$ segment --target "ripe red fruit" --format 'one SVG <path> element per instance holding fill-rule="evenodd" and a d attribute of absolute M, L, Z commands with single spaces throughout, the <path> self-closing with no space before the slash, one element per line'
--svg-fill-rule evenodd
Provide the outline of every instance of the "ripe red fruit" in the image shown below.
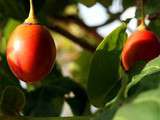
<path fill-rule="evenodd" d="M 131 67 L 138 61 L 148 61 L 156 57 L 160 54 L 160 42 L 156 35 L 152 32 L 148 30 L 144 29 L 143 30 L 137 31 L 130 36 L 127 41 L 123 49 L 122 54 L 122 64 L 124 68 L 126 71 L 130 70 Z"/>
<path fill-rule="evenodd" d="M 7 60 L 10 68 L 16 77 L 26 82 L 34 82 L 43 79 L 51 70 L 53 66 L 55 60 L 56 54 L 56 50 L 54 42 L 50 34 L 46 28 L 44 26 L 36 24 L 28 24 L 24 23 L 24 24 L 19 25 L 13 32 L 10 37 L 7 47 Z"/>

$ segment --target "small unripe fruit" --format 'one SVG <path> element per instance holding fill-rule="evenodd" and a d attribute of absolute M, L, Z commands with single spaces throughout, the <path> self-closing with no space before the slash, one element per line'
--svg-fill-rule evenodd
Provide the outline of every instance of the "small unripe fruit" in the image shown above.
<path fill-rule="evenodd" d="M 10 68 L 16 77 L 26 82 L 34 82 L 43 79 L 51 70 L 53 66 L 55 60 L 56 54 L 56 50 L 54 42 L 52 38 L 52 37 L 48 31 L 44 26 L 37 24 L 31 24 L 25 23 L 20 25 L 13 31 L 13 32 L 10 37 L 7 47 L 7 60 Z"/>
<path fill-rule="evenodd" d="M 154 33 L 150 31 L 145 29 L 140 29 L 142 30 L 137 31 L 130 36 L 127 41 L 125 45 L 124 46 L 122 53 L 122 64 L 125 70 L 127 71 L 131 69 L 136 62 L 141 61 L 148 61 L 156 57 L 160 54 L 160 42 L 158 38 Z"/>

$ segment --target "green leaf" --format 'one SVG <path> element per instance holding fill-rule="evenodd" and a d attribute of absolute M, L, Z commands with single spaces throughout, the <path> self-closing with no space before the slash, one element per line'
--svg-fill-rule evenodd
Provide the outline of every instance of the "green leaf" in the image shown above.
<path fill-rule="evenodd" d="M 22 21 L 28 16 L 29 10 L 29 0 L 0 0 L 0 14 L 2 14 L 4 18 L 12 18 L 17 19 L 21 21 Z M 44 1 L 43 0 L 39 0 L 39 2 L 36 2 L 36 0 L 33 0 L 33 2 L 35 10 L 36 16 L 40 11 L 41 9 L 44 4 Z"/>
<path fill-rule="evenodd" d="M 145 0 L 144 5 L 144 14 L 147 15 L 154 14 L 158 12 L 160 7 L 160 4 L 156 4 L 160 1 L 158 0 Z M 136 10 L 136 17 L 138 18 L 142 17 L 141 14 L 141 7 L 137 7 L 139 8 Z M 153 8 L 153 6 L 154 6 L 154 7 Z"/>
<path fill-rule="evenodd" d="M 28 1 L 25 2 L 24 0 L 11 0 L 13 1 L 7 0 L 0 0 L 0 12 L 4 17 L 8 18 L 10 17 L 18 19 L 24 19 L 25 17 L 26 15 L 27 17 L 27 11 L 26 13 L 25 5 L 28 5 L 25 3 L 28 3 Z"/>
<path fill-rule="evenodd" d="M 43 116 L 59 116 L 61 112 L 64 100 L 63 95 L 57 91 L 57 89 L 47 86 L 49 87 L 41 87 L 33 91 L 26 94 L 26 105 L 24 111 L 24 115 L 29 116 L 34 116 L 38 117 Z"/>
<path fill-rule="evenodd" d="M 146 0 L 144 3 L 145 7 L 144 5 L 145 9 L 144 7 L 145 11 L 146 12 L 144 13 L 149 14 L 155 13 L 159 10 L 160 4 L 156 4 L 160 1 L 158 0 Z M 153 8 L 153 6 L 154 6 L 154 7 Z"/>
<path fill-rule="evenodd" d="M 89 108 L 87 112 L 87 108 L 90 106 L 88 106 L 88 102 L 89 102 L 87 94 L 84 88 L 73 80 L 69 78 L 65 77 L 61 77 L 63 78 L 56 79 L 58 80 L 54 82 L 54 85 L 52 82 L 52 86 L 50 83 L 50 87 L 51 85 L 52 87 L 57 89 L 57 93 L 60 94 L 69 96 L 70 92 L 71 93 L 75 96 L 71 97 L 68 97 L 64 99 L 67 101 L 71 108 L 73 113 L 76 115 L 89 114 Z M 54 80 L 52 79 L 51 79 L 52 81 Z"/>
<path fill-rule="evenodd" d="M 158 57 L 154 59 L 147 63 L 141 71 L 133 76 L 132 75 L 132 79 L 131 81 L 128 85 L 126 89 L 126 92 L 125 93 L 127 97 L 128 92 L 130 89 L 131 88 L 140 82 L 141 82 L 142 87 L 143 85 L 143 90 L 145 90 L 158 87 L 160 83 L 159 79 L 160 75 L 160 57 Z"/>
<path fill-rule="evenodd" d="M 80 116 L 81 115 L 90 115 L 91 114 L 90 111 L 90 106 L 89 101 L 86 101 L 86 96 L 82 95 L 76 95 L 75 97 L 71 98 L 67 98 L 65 99 L 68 103 L 69 104 L 74 115 Z"/>
<path fill-rule="evenodd" d="M 123 3 L 123 6 L 125 9 L 131 6 L 134 6 L 135 4 L 136 3 L 132 0 L 123 0 L 122 5 Z"/>
<path fill-rule="evenodd" d="M 20 22 L 16 20 L 12 19 L 9 19 L 5 26 L 2 34 L 3 34 L 2 40 L 0 42 L 0 51 L 1 53 L 5 53 L 6 51 L 6 49 L 9 37 L 11 33 L 17 26 L 18 24 L 19 26 Z"/>
<path fill-rule="evenodd" d="M 43 9 L 42 13 L 43 11 L 46 16 L 50 16 L 50 17 L 62 15 L 65 8 L 70 2 L 70 0 L 64 0 L 66 1 L 62 0 L 45 0 L 45 1 L 42 8 Z"/>
<path fill-rule="evenodd" d="M 73 67 L 72 74 L 76 81 L 77 81 L 85 87 L 86 87 L 86 86 L 88 79 L 89 69 L 89 65 L 91 61 L 92 55 L 94 55 L 89 52 L 84 50 L 84 51 L 81 52 L 79 58 L 74 62 Z"/>
<path fill-rule="evenodd" d="M 104 6 L 107 7 L 111 5 L 112 4 L 112 0 L 96 0 Z"/>
<path fill-rule="evenodd" d="M 96 4 L 96 0 L 79 0 L 81 3 L 89 7 L 94 6 L 92 5 Z"/>
<path fill-rule="evenodd" d="M 160 89 L 154 89 L 156 90 L 151 90 L 147 92 L 145 92 L 139 95 L 134 101 L 129 104 L 127 104 L 121 107 L 116 114 L 113 120 L 159 120 L 160 116 L 159 112 L 160 108 Z"/>
<path fill-rule="evenodd" d="M 91 117 L 86 116 L 82 117 L 20 117 L 6 116 L 0 116 L 0 120 L 91 120 Z"/>
<path fill-rule="evenodd" d="M 67 95 L 67 97 L 63 98 L 67 101 L 71 108 L 73 113 L 76 115 L 89 114 L 89 109 L 88 102 L 89 102 L 87 94 L 85 89 L 79 84 L 73 81 L 76 81 L 71 79 L 72 78 L 64 77 L 62 76 L 61 71 L 58 67 L 57 64 L 53 69 L 53 71 L 48 75 L 46 79 L 42 81 L 42 86 L 44 87 L 51 88 L 53 92 L 53 94 L 57 94 L 55 95 L 64 97 L 63 96 Z M 74 96 L 70 97 L 70 93 L 74 94 L 72 95 Z M 56 108 L 55 109 L 56 111 Z"/>
<path fill-rule="evenodd" d="M 8 86 L 15 86 L 21 88 L 20 84 L 17 78 L 14 76 L 9 68 L 9 66 L 8 66 L 5 54 L 0 54 L 0 58 L 3 60 L 1 61 L 2 63 L 0 67 L 0 94 L 1 96 L 1 92 Z"/>
<path fill-rule="evenodd" d="M 100 44 L 95 52 L 91 63 L 89 75 L 87 88 L 89 97 L 91 101 L 92 104 L 98 107 L 102 106 L 107 102 L 108 102 L 113 99 L 116 95 L 121 85 L 119 76 L 120 77 L 119 73 L 120 63 L 120 56 L 123 45 L 126 39 L 126 34 L 125 32 L 126 28 L 126 24 L 123 23 L 121 26 L 116 29 L 105 38 Z"/>
<path fill-rule="evenodd" d="M 63 84 L 63 81 L 61 80 L 63 76 L 62 75 L 61 70 L 58 64 L 56 63 L 54 66 L 54 67 L 50 74 L 43 80 L 42 79 L 42 83 L 41 87 L 35 89 L 35 88 L 31 91 L 27 93 L 26 94 L 27 101 L 26 104 L 24 111 L 23 110 L 24 115 L 28 116 L 32 115 L 30 116 L 59 116 L 61 112 L 63 103 L 64 101 L 64 96 L 66 89 L 67 88 L 60 85 Z"/>
<path fill-rule="evenodd" d="M 77 3 L 73 0 L 39 0 L 38 2 L 35 0 L 33 0 L 33 4 L 35 13 L 39 20 L 43 22 L 46 22 L 45 19 L 46 16 L 52 17 L 64 15 L 64 11 L 67 5 L 73 4 Z M 0 0 L 0 14 L 4 19 L 13 18 L 17 20 L 24 21 L 28 16 L 30 6 L 29 1 L 30 0 Z"/>
<path fill-rule="evenodd" d="M 3 93 L 1 99 L 1 103 L 0 108 L 3 114 L 6 115 L 11 115 L 16 116 L 14 115 L 19 115 L 23 108 L 25 104 L 25 97 L 23 92 L 19 89 L 15 87 L 11 86 L 10 86 L 6 88 Z"/>
<path fill-rule="evenodd" d="M 160 36 L 160 28 L 159 30 L 160 26 L 160 20 L 158 19 L 154 19 L 156 20 L 152 20 L 149 25 L 149 28 L 155 33 Z"/>
<path fill-rule="evenodd" d="M 105 107 L 99 110 L 98 109 L 98 113 L 97 111 L 93 116 L 93 119 L 91 120 L 112 120 L 118 108 L 119 107 L 116 106 L 112 107 Z"/>
<path fill-rule="evenodd" d="M 65 94 L 68 94 L 72 92 L 74 95 L 74 97 L 68 97 L 64 99 L 67 101 L 71 108 L 73 113 L 76 115 L 82 115 L 86 114 L 84 115 L 88 114 L 86 115 L 90 114 L 89 103 L 88 97 L 85 89 L 80 85 L 73 80 L 69 78 L 64 78 L 60 80 L 64 82 L 62 83 L 66 85 L 65 86 L 63 85 L 60 87 L 65 87 L 67 90 Z"/>

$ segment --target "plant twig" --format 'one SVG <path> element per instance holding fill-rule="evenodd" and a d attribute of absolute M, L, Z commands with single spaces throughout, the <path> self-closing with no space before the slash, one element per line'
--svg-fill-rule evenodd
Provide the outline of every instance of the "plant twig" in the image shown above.
<path fill-rule="evenodd" d="M 75 23 L 86 30 L 95 37 L 97 38 L 98 42 L 101 42 L 103 39 L 103 37 L 97 33 L 96 28 L 91 27 L 86 25 L 81 19 L 76 16 L 71 15 L 69 16 L 58 16 L 54 18 L 60 21 L 69 22 L 74 22 Z"/>
<path fill-rule="evenodd" d="M 73 35 L 67 31 L 60 27 L 56 25 L 47 25 L 48 28 L 62 35 L 71 40 L 79 45 L 83 48 L 91 52 L 94 52 L 96 50 L 96 46 L 94 46 L 84 41 L 87 41 L 84 39 L 79 38 Z"/>
<path fill-rule="evenodd" d="M 71 15 L 69 16 L 57 16 L 55 19 L 66 21 L 68 21 L 76 23 L 79 25 L 92 33 L 97 36 L 97 39 L 98 37 L 101 41 L 103 38 L 103 37 L 99 35 L 96 31 L 97 28 L 102 27 L 108 24 L 117 19 L 119 19 L 119 18 L 122 13 L 121 11 L 121 13 L 113 14 L 109 12 L 110 18 L 110 19 L 105 21 L 105 22 L 100 25 L 94 26 L 87 26 L 81 19 L 76 16 Z"/>
<path fill-rule="evenodd" d="M 152 21 L 152 20 L 156 20 L 156 19 L 160 18 L 160 11 L 158 12 L 157 12 L 148 16 L 148 19 Z"/>

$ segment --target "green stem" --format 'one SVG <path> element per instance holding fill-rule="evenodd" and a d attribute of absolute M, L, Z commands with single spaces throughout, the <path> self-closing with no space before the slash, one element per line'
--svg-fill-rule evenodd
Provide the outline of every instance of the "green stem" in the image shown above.
<path fill-rule="evenodd" d="M 37 24 L 38 23 L 37 19 L 35 15 L 34 9 L 33 2 L 34 1 L 30 0 L 30 10 L 28 18 L 23 22 L 28 23 Z"/>
<path fill-rule="evenodd" d="M 141 18 L 140 21 L 141 19 L 140 24 L 138 27 L 138 30 L 142 30 L 146 29 L 145 21 L 145 17 L 144 6 L 144 1 L 142 0 L 140 0 L 140 5 L 139 5 L 141 13 Z"/>
<path fill-rule="evenodd" d="M 108 107 L 113 105 L 118 106 L 120 105 L 118 104 L 121 104 L 125 98 L 124 96 L 124 92 L 126 88 L 126 86 L 128 82 L 127 80 L 122 80 L 122 86 L 117 95 L 113 100 L 105 105 L 105 107 Z"/>
<path fill-rule="evenodd" d="M 144 10 L 144 1 L 142 0 L 140 0 L 141 4 L 140 3 L 141 13 L 142 21 L 144 22 L 145 17 L 144 13 L 145 15 Z"/>

